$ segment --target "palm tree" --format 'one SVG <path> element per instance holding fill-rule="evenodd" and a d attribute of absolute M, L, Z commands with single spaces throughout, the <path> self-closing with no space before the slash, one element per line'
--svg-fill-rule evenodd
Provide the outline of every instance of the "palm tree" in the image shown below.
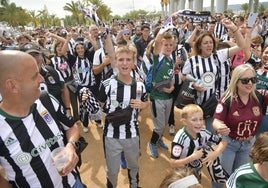
<path fill-rule="evenodd" d="M 40 23 L 43 28 L 45 28 L 47 24 L 46 23 L 47 15 L 46 10 L 39 10 L 38 13 L 38 17 L 40 21 Z"/>
<path fill-rule="evenodd" d="M 30 16 L 29 15 L 25 10 L 20 7 L 17 7 L 15 3 L 10 3 L 12 4 L 7 4 L 3 7 L 0 7 L 1 12 L 0 15 L 0 20 L 8 22 L 11 26 L 27 25 L 30 20 Z"/>
<path fill-rule="evenodd" d="M 241 5 L 241 9 L 243 10 L 245 14 L 247 14 L 249 9 L 249 5 L 250 4 L 246 3 Z"/>
<path fill-rule="evenodd" d="M 0 5 L 5 6 L 8 4 L 9 4 L 9 0 L 0 0 Z"/>
<path fill-rule="evenodd" d="M 259 4 L 259 0 L 254 0 L 253 9 L 254 9 L 253 12 L 257 12 L 258 10 Z"/>
<path fill-rule="evenodd" d="M 39 19 L 38 16 L 40 16 L 35 14 L 35 10 L 31 10 L 33 11 L 29 11 L 29 15 L 31 16 L 32 21 L 34 25 L 34 27 L 37 27 L 39 23 Z"/>
<path fill-rule="evenodd" d="M 72 14 L 75 18 L 77 22 L 77 24 L 80 24 L 79 16 L 81 13 L 81 12 L 78 8 L 77 3 L 76 3 L 73 1 L 70 2 L 72 3 L 66 3 L 66 4 L 63 8 L 64 10 L 72 13 Z"/>
<path fill-rule="evenodd" d="M 57 25 L 56 24 L 57 19 L 55 14 L 53 14 L 49 16 L 49 20 L 52 25 L 53 26 Z"/>

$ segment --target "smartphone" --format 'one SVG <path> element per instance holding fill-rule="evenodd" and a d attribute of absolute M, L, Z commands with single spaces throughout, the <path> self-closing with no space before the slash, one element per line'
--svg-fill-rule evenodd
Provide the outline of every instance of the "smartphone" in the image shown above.
<path fill-rule="evenodd" d="M 247 27 L 251 27 L 249 28 L 253 27 L 253 26 L 255 23 L 258 16 L 258 13 L 250 13 L 248 18 Z"/>

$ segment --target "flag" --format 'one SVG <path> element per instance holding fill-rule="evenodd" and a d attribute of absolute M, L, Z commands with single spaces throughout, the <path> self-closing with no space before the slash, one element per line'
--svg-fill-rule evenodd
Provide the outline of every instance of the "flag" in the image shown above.
<path fill-rule="evenodd" d="M 173 30 L 174 27 L 175 29 L 175 27 L 172 22 L 172 17 L 171 17 L 167 18 L 167 19 L 163 25 L 159 32 L 162 33 L 170 29 Z"/>
<path fill-rule="evenodd" d="M 78 6 L 78 9 L 84 13 L 86 18 L 93 20 L 95 23 L 95 24 L 100 26 L 101 25 L 103 26 L 104 24 L 99 18 L 96 11 L 97 10 L 97 6 L 95 5 L 91 5 L 84 7 L 83 6 L 80 1 L 77 2 Z"/>

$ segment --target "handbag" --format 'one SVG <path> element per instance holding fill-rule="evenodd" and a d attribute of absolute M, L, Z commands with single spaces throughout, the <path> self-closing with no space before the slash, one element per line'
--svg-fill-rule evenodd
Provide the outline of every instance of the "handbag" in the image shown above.
<path fill-rule="evenodd" d="M 216 107 L 218 103 L 218 98 L 217 100 L 216 94 L 212 94 L 209 99 L 202 104 L 201 105 L 202 111 L 203 109 L 203 114 L 205 118 L 213 117 Z"/>
<path fill-rule="evenodd" d="M 106 116 L 106 120 L 107 122 L 112 124 L 115 127 L 125 124 L 127 124 L 131 121 L 132 113 L 133 109 L 129 106 L 125 107 L 127 108 L 122 109 L 114 110 L 116 111 L 107 114 Z"/>
<path fill-rule="evenodd" d="M 77 147 L 76 151 L 79 156 L 85 149 L 88 145 L 88 143 L 83 136 L 80 136 L 77 142 L 78 146 L 78 149 Z"/>
<path fill-rule="evenodd" d="M 66 82 L 67 87 L 69 88 L 71 92 L 76 93 L 77 92 L 78 84 L 74 79 L 73 80 Z"/>
<path fill-rule="evenodd" d="M 204 102 L 200 105 L 203 111 L 204 118 L 214 117 L 213 116 L 218 103 L 218 101 L 216 93 L 215 93 L 211 95 L 208 100 Z M 219 73 L 221 69 L 221 68 L 217 63 L 216 65 L 219 70 L 219 71 L 216 76 L 216 79 L 215 83 L 217 89 L 218 88 L 220 87 L 220 78 Z M 219 63 L 220 62 L 218 58 L 217 54 L 213 54 L 214 60 Z"/>
<path fill-rule="evenodd" d="M 172 78 L 171 78 L 158 82 L 154 83 L 154 85 L 153 85 L 155 89 L 157 89 L 159 91 L 163 91 L 163 88 L 169 88 L 172 80 Z"/>
<path fill-rule="evenodd" d="M 185 80 L 182 85 L 178 95 L 175 102 L 175 106 L 178 108 L 182 108 L 188 104 L 195 104 L 196 97 L 197 93 L 195 89 L 191 87 L 191 81 L 187 80 Z"/>

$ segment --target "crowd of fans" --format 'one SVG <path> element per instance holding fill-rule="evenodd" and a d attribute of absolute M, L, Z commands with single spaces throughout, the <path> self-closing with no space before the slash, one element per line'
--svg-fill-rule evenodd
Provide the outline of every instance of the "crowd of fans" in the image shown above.
<path fill-rule="evenodd" d="M 266 106 L 262 105 L 259 110 L 257 101 L 248 108 L 247 104 L 252 95 L 256 101 L 255 89 L 261 89 L 263 98 L 262 104 L 266 104 L 268 81 L 268 10 L 263 13 L 259 14 L 253 27 L 247 27 L 247 16 L 241 15 L 230 16 L 220 13 L 210 16 L 206 22 L 202 22 L 180 17 L 177 13 L 172 14 L 170 19 L 159 20 L 158 23 L 126 21 L 122 23 L 114 19 L 109 25 L 101 26 L 93 24 L 88 26 L 58 27 L 54 29 L 38 29 L 28 32 L 24 32 L 17 36 L 0 36 L 2 50 L 19 50 L 27 53 L 34 57 L 38 65 L 40 73 L 44 78 L 44 84 L 40 85 L 41 90 L 46 90 L 57 99 L 64 108 L 64 113 L 69 117 L 80 123 L 85 134 L 89 131 L 88 127 L 90 122 L 94 122 L 98 128 L 103 128 L 104 134 L 107 138 L 125 139 L 134 138 L 132 130 L 127 128 L 111 130 L 107 121 L 101 121 L 104 117 L 100 111 L 98 101 L 102 102 L 103 112 L 109 114 L 115 103 L 123 99 L 127 91 L 123 92 L 117 88 L 118 92 L 112 91 L 106 92 L 106 80 L 124 76 L 124 65 L 120 65 L 120 57 L 125 58 L 124 53 L 130 58 L 134 55 L 133 63 L 130 74 L 135 81 L 142 83 L 143 95 L 139 97 L 144 105 L 149 98 L 154 126 L 151 139 L 148 141 L 149 155 L 154 158 L 158 158 L 158 148 L 169 149 L 162 139 L 165 128 L 169 124 L 169 133 L 175 136 L 171 148 L 171 167 L 176 168 L 186 166 L 194 170 L 201 166 L 195 167 L 195 161 L 207 163 L 208 166 L 215 166 L 215 161 L 221 161 L 222 169 L 231 175 L 237 167 L 249 162 L 249 155 L 251 147 L 255 140 L 255 136 L 268 130 Z M 135 178 L 138 174 L 138 167 L 130 157 L 129 151 L 123 149 L 120 155 L 122 167 L 132 170 L 131 165 L 135 166 L 135 174 L 129 174 L 131 187 L 137 187 L 139 182 Z M 176 123 L 174 119 L 174 105 L 184 110 L 187 115 L 182 117 L 185 128 L 176 134 Z M 146 81 L 146 77 L 151 67 L 157 70 L 152 81 L 159 85 L 146 94 L 144 85 Z M 109 166 L 107 173 L 107 187 L 112 187 L 116 185 L 116 175 L 112 171 L 117 168 L 113 166 L 111 161 L 106 161 Z M 217 177 L 216 167 L 211 172 L 213 187 L 222 187 L 228 178 Z M 215 97 L 219 103 L 215 103 L 212 114 L 207 114 L 203 105 Z M 243 118 L 239 115 L 241 105 L 253 111 L 254 115 Z M 223 144 L 212 154 L 212 149 L 203 146 L 212 141 Z M 182 100 L 181 95 L 184 91 L 182 85 L 187 83 L 194 93 L 189 92 L 189 96 Z M 113 160 L 107 148 L 111 146 L 111 140 L 106 139 L 106 158 Z M 200 127 L 196 128 L 201 117 L 207 130 L 201 130 L 205 133 L 200 134 Z M 228 116 L 230 103 L 239 109 L 232 111 L 232 118 Z M 188 103 L 194 103 L 204 108 L 194 107 L 187 107 Z M 161 186 L 175 187 L 165 184 L 173 184 L 165 179 Z M 215 141 L 213 135 L 216 130 L 220 140 Z M 241 93 L 250 92 L 246 101 Z M 199 168 L 195 174 L 200 182 L 201 181 Z M 112 104 L 105 103 L 104 92 Z M 181 140 L 185 132 L 190 141 Z M 237 142 L 237 148 L 229 148 L 233 142 Z M 228 187 L 235 187 L 233 182 L 229 179 Z M 195 96 L 191 102 L 187 101 L 191 94 Z M 144 109 L 144 106 L 135 108 L 138 114 L 138 109 Z M 239 98 L 241 103 L 233 104 Z M 251 68 L 240 67 L 245 64 Z M 253 114 L 245 110 L 244 114 Z M 126 45 L 129 49 L 121 50 Z M 242 126 L 239 130 L 233 127 Z M 140 143 L 135 139 L 136 146 Z M 195 118 L 195 113 L 201 113 Z M 186 145 L 191 144 L 190 150 Z M 89 99 L 89 103 L 82 103 Z M 188 113 L 187 108 L 193 110 Z M 233 157 L 228 157 L 231 152 Z M 225 103 L 229 98 L 229 104 Z M 133 126 L 138 127 L 135 122 Z M 252 74 L 249 70 L 254 70 Z M 139 153 L 138 149 L 134 151 Z M 191 121 L 195 121 L 192 125 Z"/>

